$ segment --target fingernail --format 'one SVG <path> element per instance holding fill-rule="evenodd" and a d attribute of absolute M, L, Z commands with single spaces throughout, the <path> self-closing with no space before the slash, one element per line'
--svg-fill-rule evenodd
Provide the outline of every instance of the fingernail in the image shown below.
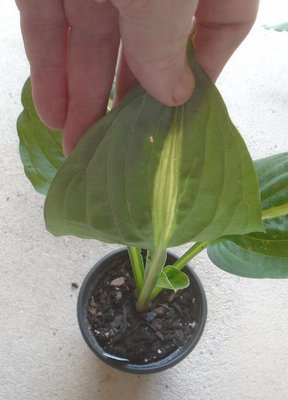
<path fill-rule="evenodd" d="M 189 67 L 188 66 L 182 74 L 181 74 L 180 78 L 177 82 L 172 92 L 172 97 L 173 101 L 175 104 L 175 106 L 180 105 L 186 102 L 192 95 L 195 85 L 195 79 Z"/>

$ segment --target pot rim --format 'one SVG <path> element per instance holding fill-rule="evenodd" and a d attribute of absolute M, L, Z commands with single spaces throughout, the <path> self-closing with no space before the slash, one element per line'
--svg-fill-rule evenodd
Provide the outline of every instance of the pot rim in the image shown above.
<path fill-rule="evenodd" d="M 121 248 L 107 254 L 97 262 L 88 273 L 84 279 L 79 292 L 77 306 L 77 315 L 79 327 L 83 337 L 86 343 L 96 356 L 107 364 L 121 371 L 137 374 L 148 374 L 162 371 L 172 367 L 188 356 L 188 355 L 195 347 L 203 333 L 207 317 L 207 302 L 205 293 L 201 282 L 191 266 L 187 265 L 184 267 L 189 276 L 190 280 L 196 290 L 195 296 L 198 300 L 201 311 L 195 334 L 184 346 L 180 347 L 166 357 L 157 361 L 150 362 L 146 364 L 140 364 L 130 363 L 129 360 L 114 356 L 107 353 L 101 348 L 89 327 L 87 316 L 88 301 L 89 301 L 95 277 L 103 267 L 103 265 L 120 256 L 126 255 L 129 257 L 127 248 Z M 176 259 L 179 257 L 169 251 L 166 253 L 171 257 Z"/>

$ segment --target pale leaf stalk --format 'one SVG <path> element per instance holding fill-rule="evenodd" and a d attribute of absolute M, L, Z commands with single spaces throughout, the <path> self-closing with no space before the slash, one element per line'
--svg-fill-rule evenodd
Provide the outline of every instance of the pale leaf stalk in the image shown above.
<path fill-rule="evenodd" d="M 179 173 L 181 164 L 183 137 L 183 107 L 178 107 L 175 111 L 173 122 L 170 130 L 164 142 L 160 158 L 155 177 L 154 184 L 152 210 L 152 215 L 155 247 L 164 247 L 168 243 L 176 225 L 175 218 L 176 218 L 179 192 Z"/>
<path fill-rule="evenodd" d="M 144 266 L 143 259 L 141 255 L 141 251 L 138 247 L 129 246 L 128 249 L 129 256 L 131 265 L 136 286 L 138 295 L 138 297 L 142 289 L 144 281 Z"/>
<path fill-rule="evenodd" d="M 279 217 L 283 216 L 288 215 L 288 204 L 284 204 L 279 206 L 278 206 L 263 210 L 262 213 L 262 220 Z"/>
<path fill-rule="evenodd" d="M 202 242 L 198 242 L 196 243 L 183 254 L 173 265 L 173 267 L 179 270 L 179 271 L 183 269 L 189 262 L 191 260 L 206 248 L 208 248 L 207 247 L 209 243 L 208 241 L 204 241 Z"/>
<path fill-rule="evenodd" d="M 165 265 L 166 260 L 167 256 L 166 250 L 161 248 L 157 248 L 153 253 L 151 258 L 151 262 L 144 281 L 144 284 L 140 293 L 136 306 L 139 312 L 146 311 L 144 310 L 149 306 L 151 294 L 154 288 L 162 270 Z"/>

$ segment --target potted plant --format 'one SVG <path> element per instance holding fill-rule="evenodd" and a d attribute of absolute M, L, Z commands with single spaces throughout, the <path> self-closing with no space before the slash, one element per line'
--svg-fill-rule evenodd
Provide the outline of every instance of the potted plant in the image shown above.
<path fill-rule="evenodd" d="M 90 271 L 82 284 L 78 298 L 78 321 L 84 339 L 93 352 L 102 360 L 113 367 L 128 372 L 142 374 L 162 371 L 175 365 L 188 355 L 196 345 L 202 334 L 206 321 L 207 309 L 205 293 L 200 282 L 192 268 L 188 266 L 185 267 L 186 278 L 190 279 L 189 285 L 186 289 L 178 291 L 164 290 L 152 301 L 148 308 L 143 311 L 138 311 L 136 305 L 137 296 L 134 281 L 129 273 L 130 261 L 127 249 L 123 248 L 108 255 L 99 261 Z M 177 262 L 176 256 L 168 252 L 167 257 L 167 263 L 171 264 Z"/>
<path fill-rule="evenodd" d="M 83 335 L 89 346 L 100 353 L 101 359 L 125 371 L 141 373 L 163 370 L 181 360 L 194 346 L 203 331 L 206 315 L 205 293 L 195 275 L 190 273 L 187 263 L 206 248 L 213 263 L 227 272 L 253 278 L 287 278 L 288 272 L 288 153 L 279 154 L 253 162 L 241 136 L 231 121 L 219 92 L 196 62 L 191 44 L 188 48 L 190 64 L 196 79 L 194 94 L 184 105 L 174 108 L 161 105 L 140 87 L 135 88 L 112 110 L 89 129 L 71 155 L 64 161 L 61 145 L 61 134 L 50 130 L 41 123 L 33 106 L 29 79 L 25 84 L 22 95 L 24 110 L 18 118 L 18 131 L 20 139 L 20 151 L 26 174 L 38 191 L 47 195 L 44 210 L 47 229 L 55 235 L 70 235 L 124 245 L 129 249 L 116 255 L 121 258 L 115 270 L 115 254 L 112 255 L 112 271 L 106 279 L 103 271 L 109 270 L 106 258 L 102 267 L 96 266 L 101 278 L 95 277 L 95 269 L 89 274 L 80 292 L 78 307 L 78 317 Z M 124 292 L 128 292 L 135 312 L 159 333 L 153 320 L 164 325 L 159 315 L 174 307 L 181 314 L 183 305 L 175 303 L 180 293 L 186 293 L 190 282 L 193 288 L 191 303 L 198 297 L 199 313 L 192 311 L 194 320 L 183 323 L 193 328 L 197 313 L 196 330 L 190 336 L 195 339 L 192 345 L 181 345 L 185 355 L 178 356 L 181 350 L 171 350 L 176 359 L 169 364 L 160 352 L 159 360 L 145 358 L 140 362 L 130 362 L 130 357 L 121 353 L 112 354 L 106 348 L 105 335 L 110 336 L 110 330 L 101 326 L 105 315 L 113 323 L 112 328 L 134 326 L 134 322 L 127 319 L 127 302 L 122 302 Z M 167 253 L 167 249 L 189 242 L 195 243 L 178 259 Z M 127 264 L 131 264 L 133 279 L 129 276 Z M 118 311 L 110 311 L 115 304 Z M 124 309 L 124 317 L 117 312 Z M 165 297 L 157 304 L 160 295 Z M 122 340 L 116 337 L 116 343 Z"/>

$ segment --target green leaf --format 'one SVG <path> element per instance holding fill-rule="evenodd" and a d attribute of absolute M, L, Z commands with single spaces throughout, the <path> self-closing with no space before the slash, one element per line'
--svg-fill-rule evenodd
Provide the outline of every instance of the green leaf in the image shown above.
<path fill-rule="evenodd" d="M 64 157 L 62 147 L 62 135 L 59 131 L 54 131 L 46 127 L 41 121 L 36 113 L 32 98 L 31 83 L 29 78 L 25 83 L 22 92 L 22 102 L 24 109 L 19 116 L 17 122 L 17 128 L 20 141 L 19 150 L 25 173 L 37 192 L 43 194 L 47 194 L 50 185 L 55 176 L 57 171 L 64 161 Z"/>
<path fill-rule="evenodd" d="M 251 234 L 240 236 L 240 235 L 221 238 L 212 243 L 208 247 L 208 254 L 213 263 L 225 271 L 238 275 L 253 278 L 288 278 L 288 214 L 277 217 L 265 219 L 264 224 L 265 232 Z M 263 210 L 263 214 L 275 207 L 283 208 L 288 205 L 288 153 L 284 153 L 255 161 L 255 166 L 259 180 Z"/>
<path fill-rule="evenodd" d="M 191 66 L 196 77 L 196 86 L 192 97 L 185 105 L 175 108 L 165 106 L 159 103 L 139 86 L 131 92 L 114 109 L 92 126 L 59 170 L 50 188 L 45 205 L 46 228 L 55 235 L 73 235 L 148 249 L 157 247 L 166 248 L 192 241 L 212 240 L 224 234 L 245 233 L 262 230 L 260 197 L 254 166 L 247 149 L 239 133 L 231 121 L 224 103 L 217 89 L 200 68 L 190 54 Z"/>
<path fill-rule="evenodd" d="M 273 29 L 271 30 L 280 31 L 288 31 L 288 22 L 284 22 L 286 23 L 282 23 L 274 25 L 263 25 L 264 28 L 269 30 Z"/>
<path fill-rule="evenodd" d="M 160 276 L 157 282 L 156 286 L 162 288 L 174 290 L 176 292 L 179 290 L 183 289 L 188 287 L 190 283 L 189 278 L 184 272 L 180 271 L 172 266 L 166 266 L 162 271 Z"/>

